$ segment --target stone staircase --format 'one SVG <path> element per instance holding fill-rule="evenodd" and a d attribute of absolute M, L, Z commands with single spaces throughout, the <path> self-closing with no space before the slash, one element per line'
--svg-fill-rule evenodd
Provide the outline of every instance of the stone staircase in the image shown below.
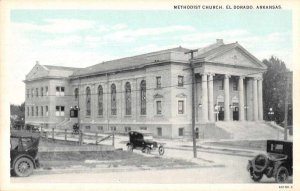
<path fill-rule="evenodd" d="M 230 122 L 216 122 L 216 126 L 222 129 L 231 135 L 231 139 L 242 140 L 257 140 L 276 139 L 283 139 L 283 131 L 280 129 L 274 127 L 264 122 L 260 122 L 246 121 L 244 122 L 232 121 Z"/>
<path fill-rule="evenodd" d="M 65 118 L 65 120 L 61 122 L 56 125 L 56 129 L 72 129 L 73 125 L 78 122 L 77 118 Z"/>

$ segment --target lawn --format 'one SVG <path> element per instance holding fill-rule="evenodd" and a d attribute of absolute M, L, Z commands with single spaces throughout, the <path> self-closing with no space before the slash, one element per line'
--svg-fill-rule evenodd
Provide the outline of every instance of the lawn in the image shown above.
<path fill-rule="evenodd" d="M 225 141 L 213 142 L 209 142 L 205 143 L 205 145 L 220 146 L 225 147 L 238 148 L 243 149 L 260 150 L 265 151 L 266 149 L 266 140 L 236 140 L 232 141 Z"/>

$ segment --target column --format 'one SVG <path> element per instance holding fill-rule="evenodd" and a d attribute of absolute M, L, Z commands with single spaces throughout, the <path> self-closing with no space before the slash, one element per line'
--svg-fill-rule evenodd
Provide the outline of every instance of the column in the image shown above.
<path fill-rule="evenodd" d="M 258 101 L 257 86 L 257 80 L 255 77 L 253 80 L 253 120 L 256 121 L 258 120 Z"/>
<path fill-rule="evenodd" d="M 261 122 L 263 119 L 263 105 L 262 90 L 262 78 L 259 78 L 258 81 L 258 118 Z"/>
<path fill-rule="evenodd" d="M 229 103 L 230 105 L 229 101 L 230 97 L 229 99 L 230 95 L 229 88 L 229 81 L 230 75 L 225 75 L 224 78 L 224 95 L 225 93 L 224 100 L 224 121 L 229 121 L 230 119 L 230 112 Z"/>
<path fill-rule="evenodd" d="M 214 108 L 214 102 L 213 98 L 214 100 L 213 91 L 213 78 L 214 74 L 209 74 L 208 83 L 208 90 L 209 98 L 208 96 L 209 100 L 208 99 L 209 107 L 209 120 L 210 122 L 214 122 L 215 121 Z"/>
<path fill-rule="evenodd" d="M 244 101 L 244 76 L 240 76 L 239 79 L 239 119 L 240 121 L 244 121 L 245 114 L 244 113 L 244 104 L 245 106 Z"/>
<path fill-rule="evenodd" d="M 208 100 L 207 83 L 207 74 L 202 74 L 202 122 L 205 123 L 208 121 Z"/>

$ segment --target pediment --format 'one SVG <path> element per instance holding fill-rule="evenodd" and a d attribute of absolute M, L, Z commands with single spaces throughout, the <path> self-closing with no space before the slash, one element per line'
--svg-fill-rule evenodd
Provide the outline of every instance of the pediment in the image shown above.
<path fill-rule="evenodd" d="M 39 78 L 47 76 L 49 72 L 48 69 L 41 65 L 37 63 L 32 69 L 26 76 L 26 80 L 30 80 Z"/>
<path fill-rule="evenodd" d="M 163 98 L 163 95 L 157 93 L 156 95 L 155 93 L 154 97 L 153 95 L 154 99 L 160 98 Z"/>
<path fill-rule="evenodd" d="M 182 93 L 178 94 L 177 93 L 176 97 L 181 98 L 186 98 L 186 94 Z"/>
<path fill-rule="evenodd" d="M 207 58 L 206 61 L 217 63 L 220 63 L 234 66 L 238 66 L 256 68 L 260 68 L 264 69 L 265 68 L 264 64 L 252 55 L 247 51 L 241 47 L 239 46 L 234 47 L 234 48 L 227 51 L 223 52 L 220 53 Z"/>

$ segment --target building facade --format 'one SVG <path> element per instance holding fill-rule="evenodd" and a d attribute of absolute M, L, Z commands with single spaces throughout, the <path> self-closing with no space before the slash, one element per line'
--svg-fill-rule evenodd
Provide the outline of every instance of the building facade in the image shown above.
<path fill-rule="evenodd" d="M 192 78 L 190 65 L 191 61 L 194 68 L 196 81 L 195 90 L 196 128 L 213 125 L 217 121 L 256 121 L 263 120 L 262 85 L 262 74 L 267 69 L 265 65 L 237 43 L 225 44 L 219 39 L 216 43 L 198 50 L 194 55 L 194 59 L 190 61 L 190 55 L 185 53 L 190 50 L 180 47 L 105 62 L 85 68 L 73 68 L 41 65 L 37 63 L 24 81 L 26 85 L 26 123 L 35 124 L 41 124 L 45 126 L 57 128 L 72 128 L 74 123 L 79 123 L 82 130 L 87 131 L 112 131 L 125 132 L 135 129 L 145 129 L 157 136 L 176 138 L 189 135 L 191 131 L 192 109 Z M 73 108 L 79 108 L 79 114 L 77 118 L 70 118 L 70 112 Z"/>

